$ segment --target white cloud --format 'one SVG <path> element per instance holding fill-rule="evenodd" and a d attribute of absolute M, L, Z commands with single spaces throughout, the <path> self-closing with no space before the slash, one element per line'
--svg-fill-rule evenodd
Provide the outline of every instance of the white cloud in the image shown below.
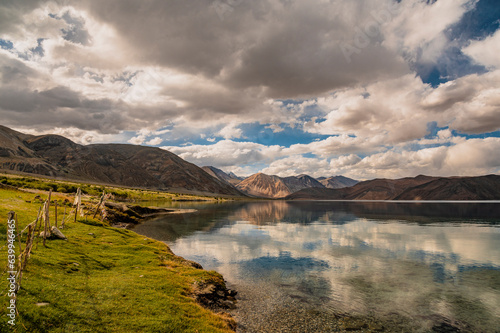
<path fill-rule="evenodd" d="M 146 136 L 144 135 L 140 135 L 135 137 L 134 137 L 128 140 L 127 142 L 132 144 L 135 145 L 140 145 L 144 143 L 146 139 Z"/>
<path fill-rule="evenodd" d="M 411 56 L 412 60 L 416 60 L 418 53 L 422 53 L 422 60 L 432 62 L 437 60 L 449 42 L 444 35 L 447 28 L 458 21 L 466 11 L 471 9 L 473 4 L 478 0 L 471 1 L 469 0 L 442 0 L 433 2 L 430 6 L 427 1 L 413 0 L 408 0 L 400 3 L 401 8 L 396 15 L 383 26 L 383 32 L 385 37 L 384 44 L 390 48 L 403 52 Z"/>
<path fill-rule="evenodd" d="M 145 143 L 148 145 L 156 146 L 161 144 L 163 141 L 164 140 L 160 137 L 156 137 L 152 139 Z"/>
<path fill-rule="evenodd" d="M 315 141 L 308 144 L 296 144 L 292 145 L 288 148 L 284 149 L 284 154 L 301 154 L 312 153 L 323 158 L 327 158 L 352 153 L 372 152 L 385 149 L 383 145 L 386 138 L 382 135 L 376 135 L 372 137 L 356 137 L 343 134 L 336 136 L 331 136 L 323 140 Z"/>
<path fill-rule="evenodd" d="M 346 169 L 341 169 L 338 171 L 345 171 L 345 175 L 358 179 L 369 179 L 379 177 L 392 178 L 414 176 L 420 174 L 424 174 L 434 176 L 448 176 L 452 175 L 461 176 L 475 176 L 492 173 L 500 173 L 500 159 L 498 159 L 498 152 L 500 148 L 500 138 L 488 138 L 486 139 L 474 139 L 464 140 L 452 146 L 443 146 L 432 148 L 426 148 L 415 151 L 402 151 L 395 148 L 385 152 L 375 154 L 364 158 L 358 163 Z"/>
<path fill-rule="evenodd" d="M 472 41 L 469 46 L 463 49 L 463 52 L 468 55 L 472 58 L 477 62 L 489 68 L 493 68 L 500 69 L 500 30 L 497 30 L 497 32 L 491 36 L 479 41 Z"/>
<path fill-rule="evenodd" d="M 232 123 L 224 127 L 218 132 L 215 135 L 220 136 L 226 139 L 241 138 L 242 136 L 243 131 L 239 128 L 238 129 L 238 124 L 234 123 Z"/>
<path fill-rule="evenodd" d="M 441 85 L 434 89 L 422 82 L 420 78 L 410 75 L 391 80 L 378 82 L 367 86 L 341 90 L 330 96 L 318 99 L 317 106 L 326 112 L 325 120 L 314 120 L 304 125 L 304 130 L 312 133 L 327 134 L 354 134 L 358 140 L 374 141 L 391 145 L 421 138 L 426 135 L 428 123 L 436 121 L 440 127 L 446 126 L 467 133 L 478 133 L 491 132 L 500 128 L 500 114 L 498 107 L 500 100 L 500 70 L 479 75 L 472 74 Z"/>
<path fill-rule="evenodd" d="M 330 175 L 330 167 L 328 162 L 326 159 L 312 158 L 308 158 L 301 156 L 289 156 L 272 162 L 269 166 L 260 171 L 266 174 L 277 175 L 282 177 L 291 176 L 305 173 L 313 177 L 318 177 L 326 175 Z"/>
<path fill-rule="evenodd" d="M 229 140 L 223 140 L 211 145 L 190 145 L 185 147 L 169 146 L 161 147 L 176 154 L 182 158 L 197 165 L 202 166 L 208 165 L 218 167 L 232 167 L 242 165 L 262 163 L 268 163 L 279 156 L 282 151 L 282 147 L 278 146 L 268 146 L 251 142 L 236 142 Z"/>
<path fill-rule="evenodd" d="M 414 176 L 420 174 L 436 176 L 472 176 L 500 172 L 500 161 L 497 153 L 500 149 L 500 138 L 474 139 L 468 139 L 452 136 L 449 129 L 439 131 L 436 139 L 427 139 L 417 140 L 410 143 L 417 150 L 407 150 L 408 148 L 395 146 L 376 153 L 368 154 L 365 158 L 355 154 L 337 153 L 333 151 L 329 154 L 325 153 L 319 157 L 305 157 L 301 155 L 313 151 L 316 147 L 329 144 L 329 139 L 318 142 L 313 142 L 307 145 L 301 145 L 300 149 L 275 146 L 270 147 L 250 142 L 236 142 L 228 140 L 224 140 L 212 145 L 194 145 L 183 147 L 162 147 L 197 165 L 211 165 L 232 171 L 239 175 L 247 175 L 258 172 L 283 176 L 295 175 L 304 173 L 314 177 L 338 175 L 342 175 L 361 180 L 380 177 L 391 178 Z M 440 144 L 436 147 L 425 146 Z"/>

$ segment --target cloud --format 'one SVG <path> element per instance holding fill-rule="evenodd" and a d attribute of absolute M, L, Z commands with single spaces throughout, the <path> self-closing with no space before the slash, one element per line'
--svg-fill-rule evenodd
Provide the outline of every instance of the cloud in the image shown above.
<path fill-rule="evenodd" d="M 500 122 L 498 110 L 500 90 L 500 71 L 493 71 L 481 75 L 473 74 L 442 84 L 435 89 L 422 82 L 420 78 L 412 75 L 375 83 L 362 87 L 358 87 L 341 90 L 331 96 L 319 99 L 316 105 L 327 114 L 324 118 L 305 123 L 304 130 L 309 132 L 329 135 L 345 133 L 356 136 L 359 140 L 350 140 L 357 143 L 361 140 L 370 141 L 390 145 L 421 138 L 426 135 L 428 123 L 436 121 L 441 127 L 447 126 L 465 133 L 486 133 L 500 129 Z"/>
<path fill-rule="evenodd" d="M 419 0 L 295 1 L 267 0 L 222 2 L 150 0 L 139 2 L 85 0 L 74 2 L 32 1 L 5 1 L 0 4 L 0 38 L 4 47 L 0 49 L 0 116 L 2 124 L 33 133 L 59 132 L 81 143 L 106 142 L 114 138 L 123 142 L 154 145 L 170 143 L 168 149 L 199 165 L 212 165 L 246 173 L 264 170 L 285 174 L 295 171 L 309 173 L 349 173 L 358 177 L 369 177 L 393 172 L 398 158 L 409 163 L 412 171 L 459 172 L 496 169 L 469 165 L 445 155 L 455 147 L 467 147 L 453 133 L 480 134 L 500 130 L 500 70 L 496 58 L 499 32 L 481 41 L 471 41 L 467 47 L 450 37 L 449 31 L 478 2 L 466 0 L 423 1 Z M 471 74 L 451 77 L 439 86 L 432 86 L 422 81 L 420 70 L 444 62 L 453 48 L 463 51 L 484 69 Z M 192 145 L 202 134 L 209 142 L 224 139 L 212 145 Z M 429 123 L 445 130 L 432 137 Z M 479 152 L 487 151 L 492 143 L 484 140 L 484 146 L 477 142 Z M 266 129 L 256 136 L 250 128 L 256 124 Z"/>
<path fill-rule="evenodd" d="M 154 146 L 160 145 L 163 141 L 164 140 L 160 137 L 156 137 L 152 139 L 147 142 L 146 144 Z"/>
<path fill-rule="evenodd" d="M 139 145 L 143 144 L 146 139 L 145 135 L 140 135 L 132 138 L 127 141 L 127 142 L 132 144 L 135 145 Z"/>
<path fill-rule="evenodd" d="M 380 149 L 374 152 L 366 153 L 374 149 L 368 145 L 364 154 L 346 153 L 350 149 L 338 150 L 327 148 L 340 143 L 343 138 L 335 137 L 287 148 L 278 146 L 267 146 L 250 142 L 236 142 L 229 140 L 224 140 L 211 145 L 191 145 L 183 147 L 162 147 L 199 166 L 210 165 L 223 168 L 239 175 L 247 175 L 259 172 L 278 175 L 283 177 L 300 174 L 308 174 L 314 177 L 339 175 L 343 175 L 361 180 L 381 177 L 390 178 L 407 177 L 422 174 L 437 176 L 472 176 L 500 172 L 500 163 L 496 153 L 500 147 L 500 138 L 470 139 L 453 136 L 449 129 L 439 130 L 435 139 L 420 139 L 402 145 Z M 351 141 L 357 138 L 346 138 Z M 351 146 L 346 143 L 346 149 Z"/>
<path fill-rule="evenodd" d="M 226 126 L 216 133 L 216 135 L 223 137 L 224 139 L 241 138 L 242 136 L 243 131 L 239 128 L 237 128 L 237 124 L 233 123 Z"/>
<path fill-rule="evenodd" d="M 224 167 L 262 163 L 271 161 L 281 154 L 282 147 L 276 145 L 272 146 L 268 146 L 251 142 L 237 142 L 229 140 L 223 140 L 211 145 L 192 145 L 184 147 L 166 146 L 161 148 L 171 151 L 182 158 L 197 165 L 202 166 L 208 165 L 218 167 Z"/>
<path fill-rule="evenodd" d="M 489 68 L 500 69 L 500 62 L 499 58 L 500 50 L 500 31 L 497 31 L 496 33 L 488 37 L 483 40 L 476 41 L 472 41 L 469 46 L 464 49 L 464 53 L 471 57 L 477 62 Z"/>
<path fill-rule="evenodd" d="M 62 87 L 79 94 L 93 105 L 108 101 L 107 113 L 119 113 L 110 118 L 122 118 L 107 126 L 79 118 L 76 113 L 92 112 L 86 108 L 68 108 L 63 114 L 78 119 L 83 123 L 72 122 L 72 126 L 108 133 L 124 130 L 156 129 L 165 124 L 158 119 L 168 119 L 180 126 L 195 128 L 222 127 L 221 136 L 227 139 L 244 137 L 237 124 L 257 122 L 271 126 L 274 132 L 280 132 L 279 124 L 299 125 L 309 110 L 279 105 L 275 98 L 327 97 L 330 92 L 362 86 L 379 81 L 407 84 L 413 75 L 404 56 L 404 48 L 416 48 L 436 38 L 465 12 L 464 1 L 443 1 L 430 5 L 415 0 L 397 3 L 388 0 L 364 1 L 358 3 L 311 1 L 300 0 L 285 3 L 277 0 L 232 3 L 223 15 L 209 2 L 199 0 L 188 4 L 181 1 L 164 2 L 156 0 L 124 5 L 115 0 L 107 1 L 86 0 L 69 6 L 50 2 L 27 5 L 7 5 L 5 10 L 15 15 L 18 23 L 3 30 L 1 37 L 13 42 L 15 52 L 24 52 L 36 46 L 42 37 L 43 59 L 32 59 L 32 70 L 39 76 L 45 76 L 45 85 L 28 78 L 27 86 L 39 91 Z M 369 118 L 387 118 L 393 116 L 375 104 L 363 112 L 362 124 L 373 125 Z M 360 50 L 346 59 L 341 46 L 349 44 Z M 422 133 L 424 124 L 405 135 L 413 139 Z M 433 21 L 439 16 L 438 24 L 426 24 L 424 33 L 418 19 Z M 356 122 L 358 115 L 346 115 L 343 123 Z M 401 39 L 407 44 L 401 50 Z M 12 120 L 11 125 L 19 126 L 18 122 Z"/>
<path fill-rule="evenodd" d="M 301 156 L 290 156 L 271 162 L 269 166 L 260 171 L 264 173 L 284 177 L 296 175 L 305 173 L 314 177 L 318 177 L 326 175 L 330 176 L 331 171 L 330 166 L 328 161 L 324 159 L 312 158 L 308 158 Z"/>
<path fill-rule="evenodd" d="M 431 62 L 437 60 L 449 42 L 444 34 L 449 27 L 460 20 L 460 19 L 467 11 L 472 9 L 477 0 L 443 0 L 430 2 L 428 1 L 411 0 L 400 2 L 398 14 L 393 16 L 383 27 L 383 32 L 386 38 L 384 43 L 392 49 L 401 49 L 412 56 L 414 61 L 418 55 L 425 61 Z"/>
<path fill-rule="evenodd" d="M 340 172 L 357 179 L 369 179 L 379 177 L 391 178 L 413 176 L 420 174 L 436 176 L 447 176 L 451 175 L 462 176 L 475 176 L 492 173 L 498 173 L 500 170 L 500 162 L 496 157 L 496 152 L 500 147 L 500 138 L 488 138 L 486 139 L 471 139 L 463 141 L 451 146 L 442 146 L 430 148 L 425 148 L 414 151 L 400 150 L 396 148 L 383 152 L 371 155 L 364 158 L 353 166 L 337 169 Z"/>
<path fill-rule="evenodd" d="M 337 136 L 331 136 L 323 140 L 316 141 L 308 144 L 298 144 L 292 145 L 288 148 L 284 149 L 285 154 L 305 154 L 310 153 L 323 158 L 328 158 L 330 157 L 353 153 L 372 153 L 379 150 L 384 150 L 384 145 L 383 147 L 385 137 L 381 135 L 380 136 L 366 137 L 357 137 L 344 134 Z"/>

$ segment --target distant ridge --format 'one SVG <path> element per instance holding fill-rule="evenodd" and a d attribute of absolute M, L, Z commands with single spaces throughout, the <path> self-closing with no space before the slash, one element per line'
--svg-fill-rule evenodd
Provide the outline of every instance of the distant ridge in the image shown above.
<path fill-rule="evenodd" d="M 272 198 L 282 198 L 294 192 L 307 188 L 324 188 L 324 185 L 317 180 L 307 175 L 302 174 L 302 175 L 286 177 L 283 178 L 275 175 L 268 175 L 261 173 L 257 173 L 243 180 L 236 186 L 240 191 L 253 196 Z"/>
<path fill-rule="evenodd" d="M 320 183 L 324 185 L 324 187 L 334 189 L 349 187 L 356 185 L 359 182 L 356 180 L 342 176 L 334 176 L 332 177 L 326 178 L 322 177 L 322 179 L 317 178 L 320 182 Z"/>
<path fill-rule="evenodd" d="M 244 178 L 236 176 L 234 173 L 230 172 L 229 174 L 219 169 L 212 166 L 205 166 L 201 168 L 210 175 L 220 180 L 228 183 L 232 185 L 236 185 L 241 182 Z"/>
<path fill-rule="evenodd" d="M 339 189 L 315 188 L 303 189 L 287 196 L 286 200 L 500 200 L 500 175 L 490 175 L 474 177 L 431 177 L 421 175 L 413 178 L 405 178 L 393 180 L 389 179 L 378 179 L 361 182 L 351 187 Z"/>
<path fill-rule="evenodd" d="M 203 194 L 213 194 L 233 196 L 243 196 L 243 194 L 230 185 L 209 175 L 199 167 L 184 160 L 172 153 L 159 148 L 139 146 L 124 144 L 97 144 L 85 146 L 77 144 L 66 138 L 56 135 L 31 136 L 16 131 L 0 125 L 0 171 L 5 170 L 57 177 L 70 180 L 87 181 L 105 184 L 165 190 L 172 190 Z"/>

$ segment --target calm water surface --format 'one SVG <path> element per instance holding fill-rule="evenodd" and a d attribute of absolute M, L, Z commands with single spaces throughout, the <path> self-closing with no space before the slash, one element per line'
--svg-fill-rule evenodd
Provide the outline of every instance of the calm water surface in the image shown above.
<path fill-rule="evenodd" d="M 139 225 L 134 231 L 166 242 L 177 255 L 199 262 L 204 268 L 220 272 L 231 287 L 239 291 L 238 309 L 234 311 L 241 332 L 322 332 L 347 330 L 354 331 L 440 332 L 500 332 L 500 203 L 470 203 L 465 204 L 447 203 L 292 202 L 273 201 L 267 202 L 186 205 L 186 208 L 198 208 L 197 213 L 168 216 Z"/>

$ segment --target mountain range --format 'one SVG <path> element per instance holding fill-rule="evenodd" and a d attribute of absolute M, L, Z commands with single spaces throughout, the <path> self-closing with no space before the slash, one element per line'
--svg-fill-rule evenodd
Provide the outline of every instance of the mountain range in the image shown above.
<path fill-rule="evenodd" d="M 220 180 L 228 183 L 232 185 L 236 185 L 241 182 L 241 181 L 245 178 L 236 176 L 234 173 L 230 172 L 231 173 L 226 173 L 223 171 L 219 169 L 212 166 L 205 166 L 201 168 L 209 174 L 214 177 Z"/>
<path fill-rule="evenodd" d="M 240 191 L 249 195 L 252 196 L 268 198 L 282 198 L 295 192 L 306 188 L 319 187 L 324 188 L 324 185 L 315 179 L 307 175 L 303 175 L 287 177 L 284 178 L 272 175 L 267 175 L 263 173 L 258 173 L 245 179 L 236 186 Z"/>
<path fill-rule="evenodd" d="M 227 173 L 212 166 L 199 167 L 164 149 L 126 144 L 103 144 L 81 145 L 61 136 L 55 135 L 46 135 L 36 136 L 21 133 L 0 125 L 0 170 L 18 173 L 43 175 L 55 178 L 96 183 L 188 193 L 242 197 L 277 198 L 291 200 L 500 200 L 500 176 L 492 175 L 473 177 L 433 177 L 421 175 L 413 178 L 389 179 L 377 179 L 360 182 L 343 176 L 313 178 L 304 174 L 296 176 L 283 177 L 258 173 L 246 178 L 239 177 L 232 173 Z"/>
<path fill-rule="evenodd" d="M 474 177 L 431 177 L 421 175 L 413 178 L 389 179 L 378 179 L 361 182 L 351 187 L 339 189 L 313 188 L 303 189 L 287 196 L 285 199 L 290 200 L 500 200 L 500 175 L 490 175 Z"/>
<path fill-rule="evenodd" d="M 358 181 L 353 179 L 342 176 L 335 176 L 327 178 L 323 177 L 317 178 L 317 180 L 327 188 L 335 189 L 349 187 L 356 185 Z"/>
<path fill-rule="evenodd" d="M 358 183 L 358 181 L 342 176 L 322 177 L 316 179 L 310 176 L 303 174 L 297 176 L 281 177 L 274 175 L 269 175 L 262 173 L 258 173 L 245 178 L 239 177 L 232 173 L 225 173 L 224 171 L 212 166 L 205 166 L 201 168 L 211 175 L 234 186 L 242 192 L 250 196 L 269 198 L 282 198 L 302 189 L 309 188 L 342 188 L 352 186 Z"/>
<path fill-rule="evenodd" d="M 171 152 L 158 148 L 121 144 L 105 144 L 79 145 L 66 138 L 56 135 L 48 135 L 36 136 L 24 134 L 0 125 L 0 170 L 8 170 L 20 173 L 30 173 L 71 180 L 95 182 L 105 184 L 204 194 L 213 194 L 233 196 L 244 196 L 241 192 L 229 184 L 211 176 L 197 166 L 185 161 Z"/>

